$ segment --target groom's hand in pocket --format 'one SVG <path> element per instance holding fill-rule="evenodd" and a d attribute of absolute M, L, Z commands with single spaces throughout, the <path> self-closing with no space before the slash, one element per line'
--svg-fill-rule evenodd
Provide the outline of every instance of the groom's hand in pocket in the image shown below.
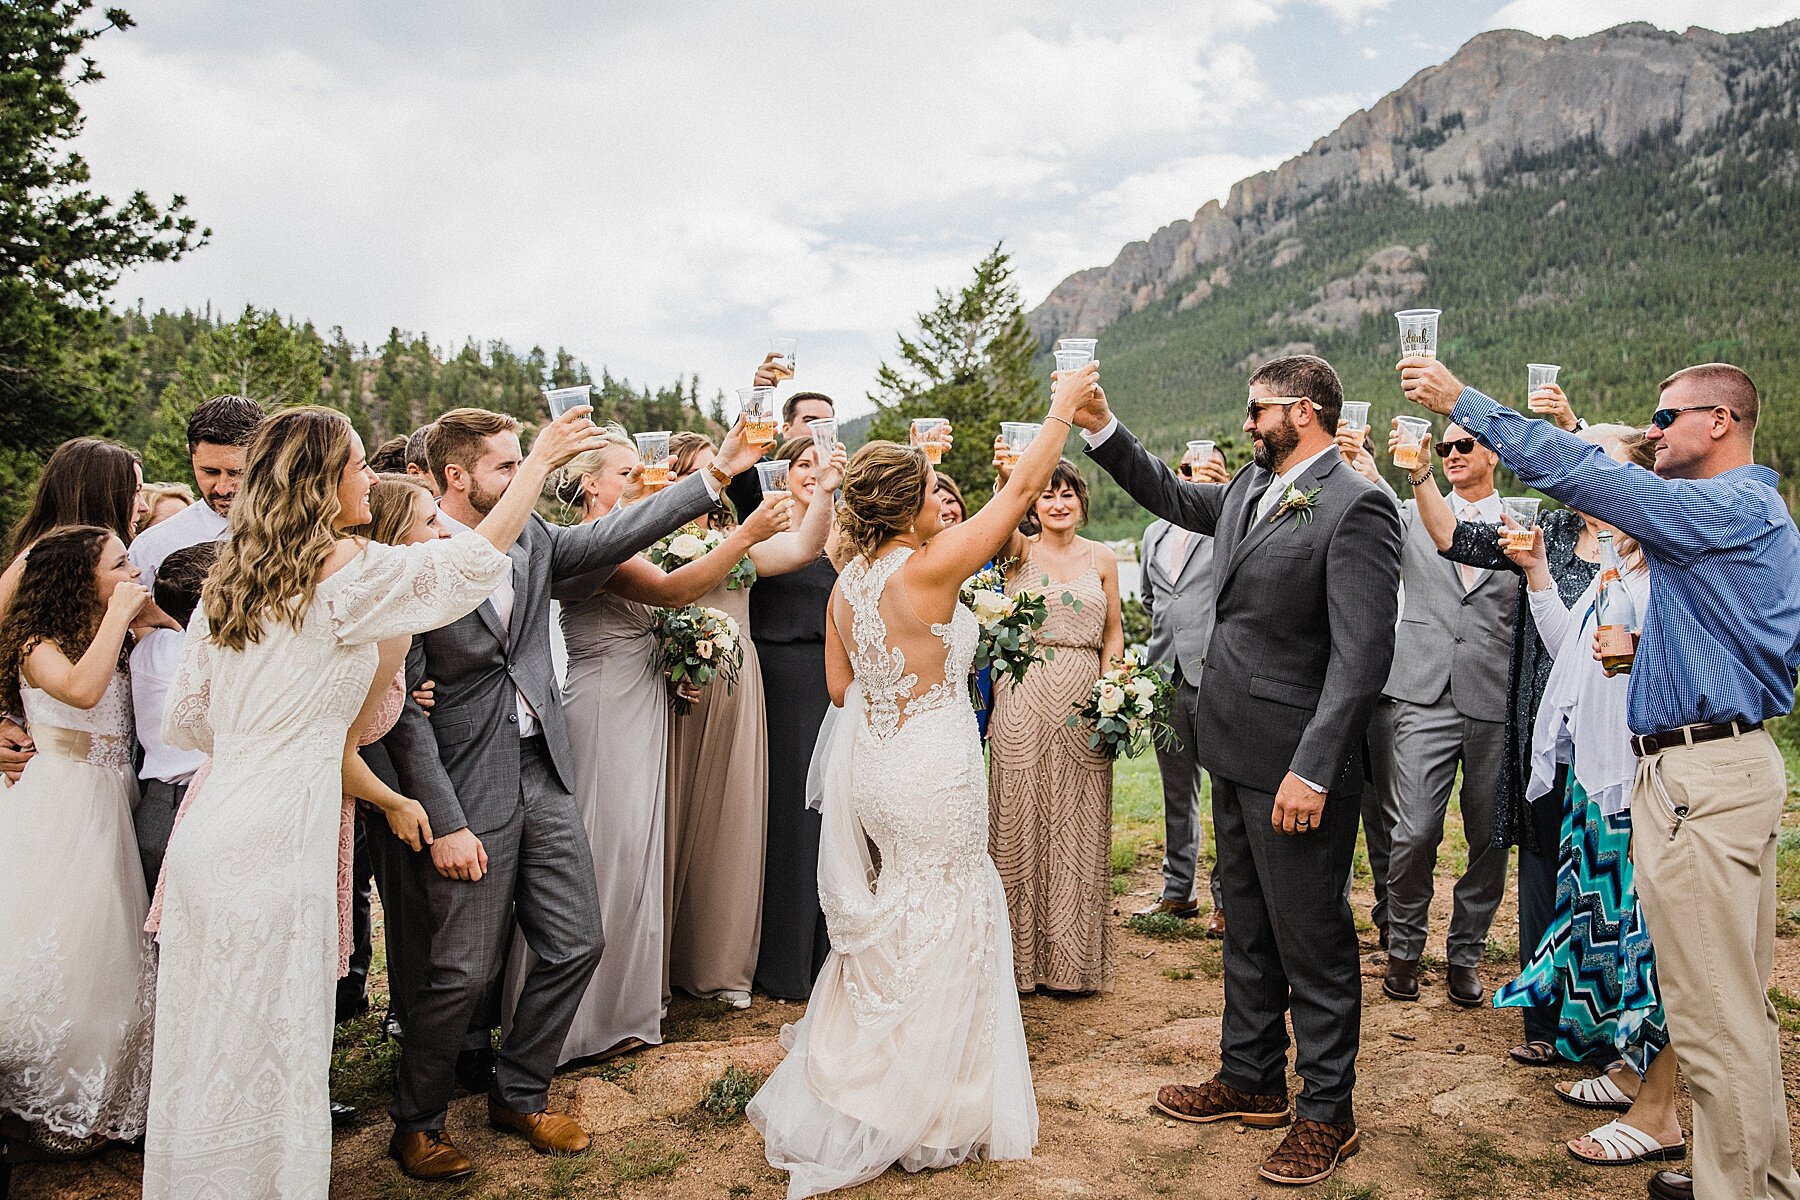
<path fill-rule="evenodd" d="M 435 838 L 429 849 L 434 866 L 444 878 L 472 882 L 479 881 L 487 871 L 488 861 L 483 843 L 465 826 L 450 834 Z"/>
<path fill-rule="evenodd" d="M 1310 832 L 1320 827 L 1326 796 L 1312 788 L 1294 773 L 1289 772 L 1284 777 L 1275 796 L 1271 822 L 1277 832 L 1291 835 Z"/>

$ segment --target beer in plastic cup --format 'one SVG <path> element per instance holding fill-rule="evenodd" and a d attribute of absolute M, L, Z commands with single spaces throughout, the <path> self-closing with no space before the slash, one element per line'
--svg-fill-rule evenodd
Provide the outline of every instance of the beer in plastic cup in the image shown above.
<path fill-rule="evenodd" d="M 1395 465 L 1409 472 L 1416 471 L 1427 465 L 1429 452 L 1428 443 L 1431 433 L 1431 421 L 1420 418 L 1402 416 L 1398 420 L 1399 441 L 1394 451 L 1392 460 Z"/>
<path fill-rule="evenodd" d="M 670 431 L 636 433 L 635 440 L 642 464 L 640 479 L 645 491 L 655 491 L 667 485 L 670 480 Z"/>
<path fill-rule="evenodd" d="M 777 437 L 774 403 L 775 388 L 771 387 L 750 387 L 739 389 L 741 409 L 745 422 L 745 435 L 750 444 L 765 447 L 773 445 Z"/>
<path fill-rule="evenodd" d="M 949 425 L 947 418 L 935 417 L 931 418 L 916 418 L 910 423 L 911 444 L 922 449 L 930 463 L 934 465 L 940 464 L 945 446 L 943 440 Z"/>

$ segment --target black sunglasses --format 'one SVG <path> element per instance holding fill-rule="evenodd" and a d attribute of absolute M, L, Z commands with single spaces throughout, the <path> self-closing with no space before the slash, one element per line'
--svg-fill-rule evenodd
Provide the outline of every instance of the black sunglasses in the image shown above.
<path fill-rule="evenodd" d="M 1452 451 L 1465 455 L 1471 454 L 1478 444 L 1475 438 L 1470 437 L 1447 441 L 1442 441 L 1434 443 L 1434 448 L 1439 458 L 1448 458 Z"/>
<path fill-rule="evenodd" d="M 1741 421 L 1740 415 L 1726 406 L 1725 405 L 1698 405 L 1670 408 L 1659 408 L 1653 412 L 1651 420 L 1653 425 L 1660 430 L 1667 430 L 1680 415 L 1690 412 L 1701 411 L 1714 411 L 1722 409 L 1728 413 L 1734 422 Z"/>

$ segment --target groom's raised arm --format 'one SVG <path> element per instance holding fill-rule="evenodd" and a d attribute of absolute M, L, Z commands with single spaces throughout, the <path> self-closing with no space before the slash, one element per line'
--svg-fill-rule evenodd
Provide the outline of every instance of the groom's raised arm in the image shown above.
<path fill-rule="evenodd" d="M 551 594 L 562 601 L 590 597 L 604 584 L 618 564 L 654 544 L 659 539 L 709 511 L 716 501 L 700 472 L 695 472 L 672 486 L 594 522 L 572 527 L 547 526 L 552 537 Z"/>
<path fill-rule="evenodd" d="M 1181 480 L 1164 462 L 1149 453 L 1122 424 L 1115 422 L 1086 451 L 1137 503 L 1153 514 L 1196 533 L 1214 535 L 1223 505 L 1227 485 L 1194 483 Z"/>

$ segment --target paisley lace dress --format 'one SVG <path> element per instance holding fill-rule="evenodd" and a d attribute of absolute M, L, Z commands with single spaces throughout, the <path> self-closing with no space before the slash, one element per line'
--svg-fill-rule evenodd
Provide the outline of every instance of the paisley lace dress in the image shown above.
<path fill-rule="evenodd" d="M 0 1110 L 16 1114 L 59 1139 L 136 1138 L 144 1126 L 150 1079 L 154 955 L 143 926 L 146 898 L 131 817 L 136 792 L 132 766 L 132 721 L 128 677 L 120 672 L 93 709 L 76 709 L 33 687 L 21 685 L 25 715 L 39 751 L 16 785 L 0 790 L 0 845 L 7 849 L 7 867 L 0 875 Z"/>
<path fill-rule="evenodd" d="M 988 818 L 982 751 L 966 685 L 977 636 L 975 617 L 959 604 L 949 624 L 926 624 L 914 614 L 896 575 L 912 551 L 901 548 L 872 564 L 859 558 L 842 575 L 834 609 L 856 676 L 843 707 L 828 715 L 809 788 L 823 808 L 819 887 L 832 947 L 801 1022 L 782 1031 L 788 1055 L 751 1103 L 747 1115 L 764 1136 L 769 1163 L 789 1173 L 789 1200 L 858 1184 L 897 1164 L 911 1172 L 981 1158 L 1028 1158 L 1036 1141 L 1038 1121 L 1012 967 L 1004 890 L 987 850 Z M 871 841 L 881 855 L 878 871 L 868 850 Z"/>
<path fill-rule="evenodd" d="M 510 559 L 471 532 L 404 548 L 371 543 L 350 563 L 320 582 L 299 629 L 270 621 L 258 642 L 236 652 L 213 645 L 204 610 L 195 614 L 165 712 L 164 737 L 171 745 L 212 754 L 212 773 L 190 793 L 191 806 L 166 855 L 153 1070 L 144 1167 L 145 1200 L 324 1200 L 329 1190 L 331 1131 L 327 1088 L 338 955 L 337 859 L 342 815 L 341 762 L 346 733 L 368 692 L 382 639 L 434 629 L 473 611 L 510 568 Z"/>

